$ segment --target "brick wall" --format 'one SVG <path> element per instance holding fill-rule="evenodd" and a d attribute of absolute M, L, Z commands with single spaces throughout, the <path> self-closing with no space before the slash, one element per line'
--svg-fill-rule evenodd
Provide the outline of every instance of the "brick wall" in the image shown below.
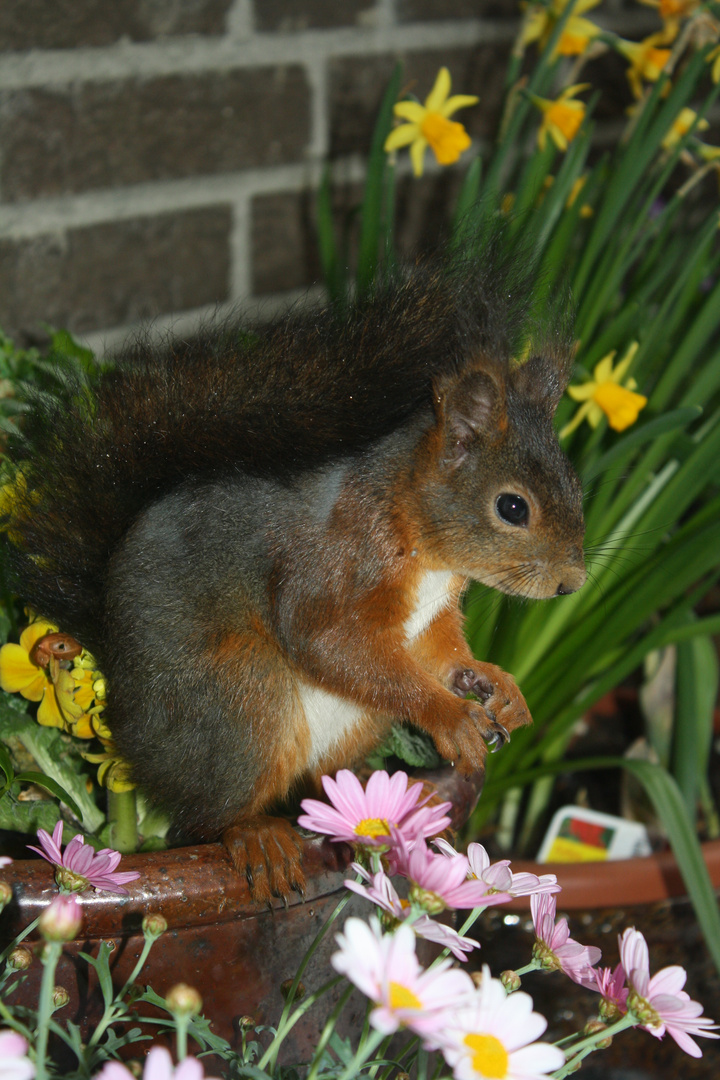
<path fill-rule="evenodd" d="M 68 328 L 95 344 L 121 336 L 142 319 L 186 327 L 210 311 L 254 298 L 269 308 L 319 280 L 312 224 L 313 195 L 324 159 L 333 158 L 340 203 L 357 190 L 377 108 L 396 59 L 404 60 L 406 80 L 424 97 L 442 63 L 450 68 L 457 91 L 478 94 L 482 104 L 462 116 L 474 140 L 487 140 L 497 119 L 504 62 L 517 27 L 518 9 L 514 0 L 1 0 L 0 21 L 0 325 L 22 342 L 36 340 L 45 323 Z M 458 170 L 431 170 L 419 184 L 408 178 L 401 187 L 399 232 L 408 248 L 438 229 L 457 182 Z M 624 19 L 628 23 L 648 17 L 638 11 Z"/>

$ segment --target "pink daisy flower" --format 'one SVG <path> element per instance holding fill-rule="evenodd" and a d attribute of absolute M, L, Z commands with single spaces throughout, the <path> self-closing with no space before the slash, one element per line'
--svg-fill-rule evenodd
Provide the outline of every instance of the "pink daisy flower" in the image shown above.
<path fill-rule="evenodd" d="M 491 886 L 474 878 L 468 879 L 469 865 L 467 857 L 459 854 L 449 860 L 446 855 L 433 853 L 423 841 L 410 848 L 398 832 L 393 829 L 394 855 L 397 871 L 411 881 L 410 900 L 431 914 L 436 914 L 448 907 L 466 909 L 502 904 L 510 899 L 509 893 L 496 893 Z"/>
<path fill-rule="evenodd" d="M 448 1014 L 446 1024 L 436 1037 L 436 1041 L 457 1080 L 480 1080 L 484 1078 L 501 1078 L 505 1080 L 540 1080 L 565 1064 L 565 1055 L 560 1049 L 549 1044 L 535 1041 L 546 1031 L 547 1022 L 543 1016 L 533 1011 L 533 1001 L 527 993 L 518 991 L 508 996 L 500 980 L 491 978 L 489 969 L 485 964 L 480 985 L 473 1001 Z"/>
<path fill-rule="evenodd" d="M 415 954 L 415 937 L 408 924 L 401 924 L 394 933 L 383 935 L 378 918 L 372 915 L 369 924 L 355 917 L 348 918 L 341 933 L 335 936 L 340 949 L 331 958 L 332 966 L 362 991 L 376 1005 L 370 1014 L 370 1023 L 378 1031 L 389 1034 L 401 1027 L 407 1027 L 423 1037 L 431 1037 L 438 1027 L 446 1022 L 446 1010 L 458 1006 L 474 994 L 474 985 L 470 976 L 463 971 L 450 967 L 451 961 L 444 961 L 427 971 L 423 970 Z"/>
<path fill-rule="evenodd" d="M 543 970 L 561 970 L 573 980 L 579 984 L 592 989 L 597 988 L 594 966 L 601 958 L 601 951 L 593 946 L 585 947 L 570 937 L 567 920 L 562 918 L 556 922 L 556 901 L 553 895 L 546 893 L 536 893 L 531 895 L 531 912 L 536 935 L 536 942 L 533 948 L 533 955 Z"/>
<path fill-rule="evenodd" d="M 28 1044 L 24 1037 L 13 1031 L 3 1029 L 0 1033 L 0 1080 L 32 1080 L 36 1073 L 35 1065 L 27 1057 Z"/>
<path fill-rule="evenodd" d="M 400 770 L 391 776 L 383 770 L 377 770 L 370 777 L 364 790 L 356 775 L 348 770 L 339 770 L 334 780 L 326 775 L 322 779 L 323 787 L 331 805 L 312 799 L 302 800 L 301 806 L 305 813 L 298 818 L 298 824 L 314 832 L 327 834 L 335 841 L 342 841 L 377 850 L 387 850 L 391 845 L 390 830 L 394 825 L 410 842 L 417 838 L 436 835 L 451 823 L 447 813 L 452 804 L 446 802 L 431 806 L 426 804 L 431 796 L 423 794 L 422 783 L 408 784 L 408 776 Z"/>
<path fill-rule="evenodd" d="M 627 1012 L 627 998 L 629 992 L 625 984 L 626 978 L 622 964 L 618 964 L 615 969 L 607 968 L 594 968 L 596 985 L 589 988 L 596 989 L 603 997 L 600 1007 L 601 1018 L 607 1021 L 614 1021 Z"/>
<path fill-rule="evenodd" d="M 561 889 L 555 874 L 537 875 L 527 872 L 511 873 L 509 860 L 501 860 L 492 864 L 485 848 L 481 844 L 473 842 L 468 845 L 467 854 L 470 877 L 486 883 L 495 892 L 506 893 L 511 897 L 528 896 L 536 892 L 559 893 Z M 437 839 L 432 843 L 441 853 L 450 858 L 458 857 L 459 853 L 445 839 Z"/>
<path fill-rule="evenodd" d="M 66 892 L 82 892 L 92 888 L 118 894 L 128 894 L 123 885 L 140 877 L 139 871 L 115 872 L 121 858 L 120 852 L 107 848 L 96 852 L 90 845 L 86 845 L 82 835 L 76 835 L 67 843 L 64 854 L 60 849 L 63 825 L 59 820 L 51 836 L 43 829 L 39 829 L 37 834 L 41 847 L 27 846 L 56 866 L 55 878 L 60 888 Z"/>
<path fill-rule="evenodd" d="M 12 864 L 13 860 L 10 856 L 0 856 L 0 868 L 3 868 Z"/>
<path fill-rule="evenodd" d="M 163 1047 L 156 1046 L 150 1049 L 146 1059 L 142 1076 L 142 1080 L 219 1080 L 219 1078 L 205 1077 L 203 1064 L 193 1057 L 187 1057 L 174 1068 L 169 1050 Z M 114 1061 L 106 1063 L 100 1073 L 96 1074 L 95 1080 L 134 1080 L 133 1075 L 126 1067 L 118 1062 Z"/>
<path fill-rule="evenodd" d="M 651 978 L 649 971 L 649 954 L 647 944 L 642 934 L 633 928 L 627 928 L 619 939 L 620 958 L 628 983 L 627 1009 L 638 1019 L 640 1025 L 656 1037 L 661 1039 L 667 1032 L 685 1052 L 694 1057 L 701 1057 L 703 1052 L 691 1036 L 702 1036 L 716 1039 L 720 1037 L 714 1030 L 719 1026 L 710 1019 L 702 1016 L 702 1005 L 692 1000 L 683 989 L 687 976 L 685 969 L 679 966 L 667 966 Z"/>
<path fill-rule="evenodd" d="M 405 921 L 412 912 L 412 905 L 406 900 L 400 898 L 389 877 L 382 870 L 371 876 L 360 864 L 355 863 L 350 867 L 363 878 L 366 884 L 347 879 L 344 884 L 348 889 L 369 900 L 382 910 L 397 924 Z M 475 948 L 480 948 L 479 943 L 473 939 L 459 935 L 453 928 L 437 922 L 424 913 L 410 924 L 416 936 L 433 942 L 449 950 L 459 961 L 466 961 L 467 955 Z"/>

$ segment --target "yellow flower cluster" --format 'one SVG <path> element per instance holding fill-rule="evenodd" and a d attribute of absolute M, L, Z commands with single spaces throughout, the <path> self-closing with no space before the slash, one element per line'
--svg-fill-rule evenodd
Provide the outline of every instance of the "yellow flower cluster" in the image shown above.
<path fill-rule="evenodd" d="M 539 48 L 544 49 L 558 21 L 562 17 L 569 5 L 572 5 L 572 11 L 564 25 L 554 49 L 553 55 L 574 56 L 582 55 L 588 48 L 591 42 L 601 33 L 601 29 L 589 19 L 584 18 L 584 14 L 597 6 L 602 0 L 560 0 L 553 0 L 549 5 L 536 4 L 528 7 L 521 32 L 521 44 L 527 45 L 537 41 Z"/>
<path fill-rule="evenodd" d="M 112 743 L 111 734 L 102 717 L 105 706 L 105 681 L 93 656 L 68 635 L 61 633 L 56 625 L 43 617 L 31 615 L 30 625 L 21 633 L 19 644 L 7 643 L 0 648 L 0 687 L 3 691 L 20 694 L 28 700 L 39 703 L 37 719 L 41 725 L 55 727 L 81 739 L 98 738 L 107 752 L 101 755 L 85 755 L 89 761 L 103 761 L 98 773 L 98 781 L 114 791 L 130 790 L 134 786 L 129 780 L 129 766 L 119 758 Z"/>

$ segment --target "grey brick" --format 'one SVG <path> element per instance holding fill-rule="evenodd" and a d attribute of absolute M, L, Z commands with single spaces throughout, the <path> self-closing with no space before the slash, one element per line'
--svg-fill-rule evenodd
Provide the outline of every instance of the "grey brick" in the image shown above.
<path fill-rule="evenodd" d="M 309 135 L 309 92 L 303 70 L 297 65 L 228 72 L 82 84 L 57 88 L 8 91 L 0 96 L 0 144 L 4 147 L 0 188 L 6 201 L 57 195 L 137 183 L 219 173 L 301 160 Z"/>
<path fill-rule="evenodd" d="M 78 332 L 98 330 L 223 301 L 229 296 L 229 234 L 232 216 L 229 207 L 218 206 L 179 213 L 172 213 L 71 229 L 61 236 L 44 235 L 33 239 L 0 241 L 0 325 L 13 336 L 34 336 L 44 323 Z"/>
<path fill-rule="evenodd" d="M 4 0 L 0 6 L 0 50 L 55 49 L 110 45 L 124 37 L 137 42 L 152 40 L 159 37 L 190 34 L 217 35 L 224 32 L 226 14 L 232 0 Z"/>

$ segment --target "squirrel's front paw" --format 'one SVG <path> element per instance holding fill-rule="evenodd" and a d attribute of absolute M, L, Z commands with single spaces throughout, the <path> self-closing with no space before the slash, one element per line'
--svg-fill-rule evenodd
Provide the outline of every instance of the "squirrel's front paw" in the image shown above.
<path fill-rule="evenodd" d="M 247 877 L 252 898 L 256 902 L 269 904 L 274 896 L 287 901 L 293 890 L 303 895 L 305 887 L 305 881 L 301 865 L 301 841 L 294 829 L 285 819 L 261 815 L 242 819 L 224 831 L 222 840 L 238 873 Z"/>
<path fill-rule="evenodd" d="M 486 742 L 494 749 L 498 749 L 510 740 L 510 732 L 515 728 L 529 724 L 532 720 L 524 698 L 512 676 L 495 665 L 485 664 L 478 664 L 476 669 L 458 669 L 452 674 L 451 691 L 458 696 L 465 698 L 471 695 L 478 700 L 489 723 L 487 732 L 483 733 Z"/>

